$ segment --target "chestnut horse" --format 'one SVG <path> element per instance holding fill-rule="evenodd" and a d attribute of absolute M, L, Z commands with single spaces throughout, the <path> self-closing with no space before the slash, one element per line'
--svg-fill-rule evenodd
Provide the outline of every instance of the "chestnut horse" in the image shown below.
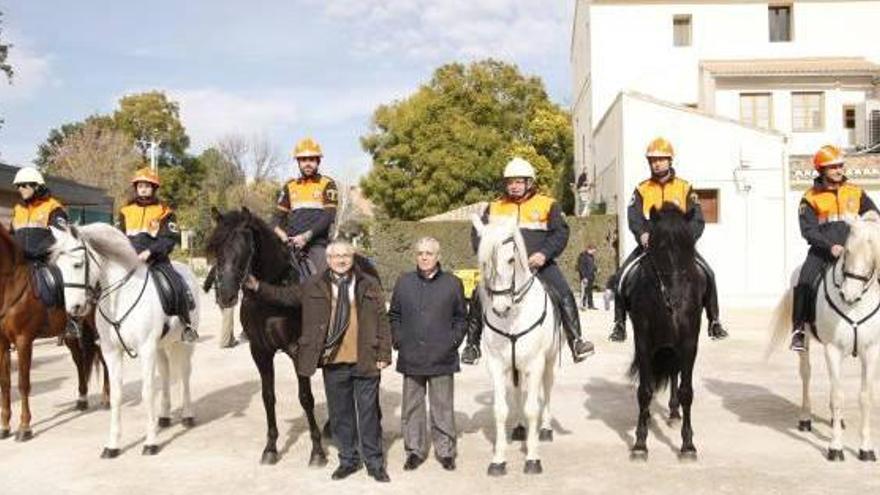
<path fill-rule="evenodd" d="M 67 315 L 64 306 L 47 308 L 39 298 L 32 284 L 30 268 L 24 258 L 23 252 L 4 226 L 0 225 L 0 401 L 0 439 L 8 438 L 10 434 L 11 404 L 11 356 L 10 349 L 13 345 L 17 354 L 19 395 L 21 403 L 21 415 L 16 437 L 17 442 L 32 439 L 31 414 L 29 400 L 31 386 L 30 377 L 34 339 L 63 335 L 67 322 Z M 76 410 L 85 410 L 88 405 L 86 397 L 89 377 L 93 366 L 103 362 L 95 342 L 94 316 L 81 322 L 83 338 L 79 339 L 65 339 L 78 370 L 79 394 L 76 404 Z M 104 392 L 104 403 L 109 402 L 105 369 Z"/>

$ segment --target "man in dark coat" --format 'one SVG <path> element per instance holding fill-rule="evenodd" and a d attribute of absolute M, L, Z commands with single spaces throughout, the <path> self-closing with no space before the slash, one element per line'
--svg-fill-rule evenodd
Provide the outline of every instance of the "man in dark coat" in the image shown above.
<path fill-rule="evenodd" d="M 593 289 L 597 273 L 597 269 L 595 261 L 595 246 L 591 244 L 579 255 L 577 264 L 578 268 L 579 277 L 581 284 L 581 306 L 590 309 L 596 309 L 593 300 Z"/>
<path fill-rule="evenodd" d="M 462 283 L 457 277 L 442 270 L 439 263 L 441 246 L 435 238 L 425 237 L 416 242 L 417 270 L 404 274 L 398 279 L 393 292 L 389 315 L 394 347 L 398 350 L 397 371 L 404 374 L 402 413 L 402 430 L 406 455 L 404 470 L 414 470 L 427 458 L 429 446 L 425 396 L 428 389 L 430 405 L 430 433 L 433 440 L 434 452 L 443 468 L 450 471 L 455 469 L 456 445 L 456 432 L 454 422 L 454 389 L 453 374 L 459 371 L 458 348 L 463 340 L 466 329 L 466 311 Z"/>
<path fill-rule="evenodd" d="M 301 308 L 302 329 L 295 355 L 297 374 L 311 377 L 318 367 L 322 368 L 331 427 L 339 448 L 339 465 L 332 475 L 333 480 L 344 479 L 359 470 L 365 462 L 369 476 L 380 482 L 390 481 L 385 467 L 380 419 L 379 396 L 380 372 L 391 363 L 391 335 L 386 314 L 383 294 L 379 282 L 354 266 L 354 248 L 348 242 L 336 241 L 328 246 L 325 257 L 330 268 L 299 285 L 273 286 L 248 277 L 245 286 L 263 300 L 276 305 Z"/>

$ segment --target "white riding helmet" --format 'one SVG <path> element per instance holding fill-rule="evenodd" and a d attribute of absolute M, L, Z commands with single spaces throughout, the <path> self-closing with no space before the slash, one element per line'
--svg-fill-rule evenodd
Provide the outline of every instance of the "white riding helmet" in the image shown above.
<path fill-rule="evenodd" d="M 503 174 L 504 179 L 515 178 L 528 178 L 534 180 L 536 176 L 534 168 L 529 162 L 522 158 L 518 157 L 515 157 L 506 164 Z"/>
<path fill-rule="evenodd" d="M 14 178 L 13 183 L 15 185 L 29 183 L 35 183 L 39 185 L 45 185 L 45 181 L 41 173 L 36 169 L 32 167 L 24 167 L 19 169 Z"/>

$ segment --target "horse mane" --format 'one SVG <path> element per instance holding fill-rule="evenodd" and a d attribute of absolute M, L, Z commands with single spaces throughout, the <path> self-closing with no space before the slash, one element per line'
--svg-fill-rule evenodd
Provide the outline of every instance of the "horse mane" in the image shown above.
<path fill-rule="evenodd" d="M 256 245 L 257 255 L 254 259 L 255 275 L 261 278 L 265 276 L 260 270 L 261 266 L 273 271 L 277 274 L 286 271 L 280 268 L 289 266 L 288 251 L 273 230 L 266 222 L 248 210 L 233 210 L 222 214 L 216 218 L 215 227 L 206 242 L 206 250 L 208 254 L 215 257 L 226 248 L 231 237 L 241 228 L 248 228 L 253 234 Z"/>
<path fill-rule="evenodd" d="M 696 254 L 694 237 L 689 225 L 689 214 L 682 213 L 681 209 L 673 203 L 666 202 L 658 209 L 652 209 L 650 217 L 651 226 L 650 243 L 650 250 L 657 252 L 663 251 L 670 256 L 655 257 L 654 263 L 671 262 L 674 266 L 666 267 L 670 269 L 680 268 L 692 264 Z"/>
<path fill-rule="evenodd" d="M 495 272 L 495 256 L 496 248 L 512 236 L 517 247 L 517 251 L 520 255 L 517 261 L 524 272 L 528 272 L 527 253 L 524 241 L 519 230 L 514 222 L 504 221 L 500 222 L 495 222 L 485 225 L 481 233 L 477 255 L 479 264 L 485 273 L 484 277 Z"/>
<path fill-rule="evenodd" d="M 127 236 L 122 232 L 113 226 L 105 223 L 94 223 L 88 225 L 77 227 L 72 231 L 75 237 L 79 237 L 99 255 L 108 260 L 121 264 L 127 270 L 143 264 Z"/>

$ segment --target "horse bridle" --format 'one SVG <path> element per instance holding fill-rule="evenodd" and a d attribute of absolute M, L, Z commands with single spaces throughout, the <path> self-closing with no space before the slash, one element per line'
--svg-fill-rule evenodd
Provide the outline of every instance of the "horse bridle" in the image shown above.
<path fill-rule="evenodd" d="M 854 279 L 863 283 L 863 287 L 860 294 L 853 303 L 848 303 L 844 300 L 849 306 L 858 303 L 870 288 L 875 274 L 875 267 L 873 267 L 867 276 L 863 275 L 855 274 L 846 270 L 846 250 L 840 258 L 830 269 L 832 285 L 842 294 L 842 284 L 847 279 Z M 859 326 L 875 316 L 880 310 L 880 300 L 872 311 L 858 321 L 854 320 L 835 304 L 828 291 L 828 284 L 823 275 L 824 295 L 825 299 L 833 311 L 851 326 L 854 334 L 852 357 L 858 357 L 858 332 Z M 843 281 L 838 282 L 836 276 L 836 266 L 840 263 L 843 276 Z M 819 340 L 814 326 L 813 330 L 814 336 Z"/>
<path fill-rule="evenodd" d="M 504 296 L 511 295 L 514 304 L 521 302 L 533 284 L 536 277 L 534 272 L 531 273 L 526 283 L 518 289 L 516 287 L 517 271 L 516 264 L 514 264 L 510 287 L 502 289 L 496 289 L 486 284 L 486 292 L 491 296 Z M 501 243 L 500 245 L 513 244 L 514 255 L 517 256 L 519 252 L 514 236 L 510 236 Z"/>
<path fill-rule="evenodd" d="M 839 262 L 841 269 L 843 280 L 839 281 L 837 280 L 835 267 L 838 263 L 832 268 L 832 282 L 835 288 L 839 291 L 842 289 L 842 284 L 848 279 L 853 279 L 863 283 L 863 285 L 861 293 L 854 303 L 860 301 L 862 297 L 870 289 L 870 282 L 875 278 L 875 267 L 872 266 L 870 272 L 866 275 L 855 274 L 847 270 L 847 253 L 845 250 Z"/>

